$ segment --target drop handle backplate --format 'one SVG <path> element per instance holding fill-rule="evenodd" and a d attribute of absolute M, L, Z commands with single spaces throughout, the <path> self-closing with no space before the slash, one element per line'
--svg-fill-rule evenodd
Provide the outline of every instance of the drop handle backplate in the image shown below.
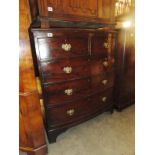
<path fill-rule="evenodd" d="M 67 66 L 63 68 L 63 70 L 66 74 L 70 74 L 72 71 L 72 67 L 71 66 Z"/>
<path fill-rule="evenodd" d="M 102 84 L 105 85 L 107 84 L 108 80 L 102 80 Z"/>
<path fill-rule="evenodd" d="M 66 89 L 64 92 L 65 94 L 69 96 L 73 94 L 73 89 Z"/>
<path fill-rule="evenodd" d="M 62 46 L 61 46 L 63 50 L 67 52 L 71 50 L 71 44 L 64 43 L 66 44 L 62 44 Z"/>
<path fill-rule="evenodd" d="M 106 68 L 109 64 L 108 63 L 108 62 L 109 61 L 104 61 L 103 64 Z"/>
<path fill-rule="evenodd" d="M 102 102 L 106 102 L 107 98 L 108 97 L 102 97 Z"/>
<path fill-rule="evenodd" d="M 104 47 L 105 48 L 109 48 L 109 44 L 106 42 L 105 41 L 103 45 Z"/>
<path fill-rule="evenodd" d="M 74 115 L 75 111 L 74 109 L 69 109 L 71 110 L 67 110 L 67 115 L 72 116 Z"/>

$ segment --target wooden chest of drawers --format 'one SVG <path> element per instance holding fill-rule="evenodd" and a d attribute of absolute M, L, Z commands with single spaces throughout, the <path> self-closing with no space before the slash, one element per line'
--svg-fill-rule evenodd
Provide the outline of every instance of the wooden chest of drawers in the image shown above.
<path fill-rule="evenodd" d="M 105 111 L 113 111 L 113 96 L 114 74 L 114 64 L 115 32 L 113 31 L 98 30 L 84 29 L 62 29 L 58 28 L 56 29 L 31 29 L 34 38 L 34 42 L 36 54 L 38 65 L 39 74 L 41 81 L 45 111 L 46 120 L 45 121 L 46 129 L 49 140 L 49 142 L 55 142 L 58 134 L 62 132 L 68 128 L 79 123 L 87 120 Z"/>

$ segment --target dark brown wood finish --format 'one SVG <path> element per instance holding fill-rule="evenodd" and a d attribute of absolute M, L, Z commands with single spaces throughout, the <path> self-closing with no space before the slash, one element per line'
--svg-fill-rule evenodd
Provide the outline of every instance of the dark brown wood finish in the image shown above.
<path fill-rule="evenodd" d="M 40 109 L 39 98 L 36 85 L 32 59 L 31 50 L 28 32 L 28 29 L 30 25 L 31 21 L 28 0 L 20 0 L 19 11 L 20 11 L 19 42 L 20 47 L 19 56 L 19 75 L 20 73 L 19 82 L 19 134 L 19 148 L 20 150 L 28 153 L 28 155 L 45 155 L 47 152 L 47 148 L 45 140 L 44 129 L 41 111 Z"/>
<path fill-rule="evenodd" d="M 60 36 L 55 36 L 58 34 L 54 34 L 54 37 L 52 38 L 44 38 L 38 39 L 39 44 L 39 48 L 40 60 L 49 60 L 62 58 L 75 57 L 84 55 L 88 55 L 88 36 L 84 37 L 85 36 L 79 36 L 74 34 L 74 36 L 67 36 L 67 34 L 63 34 L 63 36 L 59 35 Z M 71 45 L 70 49 L 69 51 L 65 51 L 64 46 L 68 46 L 66 45 Z"/>
<path fill-rule="evenodd" d="M 117 58 L 117 65 L 116 76 L 115 95 L 115 105 L 118 110 L 121 110 L 127 106 L 134 104 L 135 98 L 135 51 L 134 46 L 135 48 L 134 35 L 134 28 L 132 27 L 128 29 L 119 29 L 118 32 L 118 39 Z"/>
<path fill-rule="evenodd" d="M 47 84 L 45 85 L 43 89 L 46 97 L 47 107 L 48 105 L 48 104 L 53 106 L 57 104 L 62 104 L 69 101 L 74 101 L 80 98 L 83 98 L 95 93 L 98 92 L 105 90 L 108 88 L 113 87 L 114 80 L 114 76 L 113 72 L 111 72 L 104 75 L 99 75 L 92 77 L 77 80 L 73 80 L 68 82 L 62 82 L 58 84 L 56 83 L 51 85 Z M 70 91 L 69 93 L 67 92 Z"/>
<path fill-rule="evenodd" d="M 48 108 L 47 110 L 48 118 L 49 122 L 48 122 L 50 127 L 60 126 L 66 124 L 66 123 L 77 122 L 75 121 L 83 118 L 89 115 L 90 117 L 92 113 L 94 113 L 100 109 L 101 109 L 107 106 L 108 105 L 109 107 L 110 103 L 112 106 L 112 89 L 109 90 L 104 91 L 106 92 L 101 92 L 94 95 L 92 95 L 84 99 L 76 100 L 72 102 L 66 103 L 65 105 L 63 104 L 59 106 L 52 108 Z"/>
<path fill-rule="evenodd" d="M 108 31 L 102 30 L 98 31 L 94 30 L 83 29 L 56 29 L 33 29 L 31 30 L 33 34 L 35 46 L 39 72 L 42 85 L 44 104 L 45 102 L 46 119 L 45 123 L 48 136 L 50 142 L 53 142 L 58 134 L 66 129 L 71 126 L 87 120 L 93 116 L 91 115 L 96 115 L 104 111 L 111 110 L 113 109 L 113 95 L 114 73 L 114 49 L 115 31 L 106 30 Z M 107 43 L 106 49 L 104 43 Z"/>
<path fill-rule="evenodd" d="M 28 0 L 29 2 L 30 9 L 31 17 L 32 21 L 36 21 L 39 15 L 38 2 L 37 0 Z"/>

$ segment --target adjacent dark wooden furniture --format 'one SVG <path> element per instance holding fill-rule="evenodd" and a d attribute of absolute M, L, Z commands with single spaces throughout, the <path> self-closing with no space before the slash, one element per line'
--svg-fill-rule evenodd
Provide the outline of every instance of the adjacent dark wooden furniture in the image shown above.
<path fill-rule="evenodd" d="M 55 142 L 58 134 L 64 131 L 70 127 L 79 123 L 87 120 L 105 111 L 113 111 L 113 99 L 114 73 L 114 65 L 115 61 L 114 57 L 115 39 L 115 32 L 111 30 L 100 30 L 74 29 L 69 29 L 54 28 L 52 29 L 31 29 L 33 34 L 36 54 L 37 57 L 38 67 L 42 87 L 45 110 L 45 124 L 49 142 Z"/>
<path fill-rule="evenodd" d="M 45 155 L 47 152 L 47 148 L 45 140 L 45 136 L 43 123 L 42 116 L 40 108 L 39 97 L 37 90 L 34 71 L 33 68 L 33 64 L 31 50 L 29 37 L 28 33 L 28 29 L 30 25 L 31 21 L 29 9 L 29 4 L 27 0 L 20 0 L 19 11 L 20 11 L 19 42 L 20 47 L 19 64 L 19 71 L 20 75 L 19 80 L 19 129 L 19 148 L 20 150 L 28 153 L 28 155 Z"/>
<path fill-rule="evenodd" d="M 124 6 L 124 10 L 129 12 L 122 12 L 122 14 L 116 16 L 116 22 L 118 23 L 116 27 L 117 34 L 118 34 L 117 38 L 116 59 L 116 73 L 115 92 L 114 99 L 115 103 L 115 107 L 120 111 L 124 108 L 130 105 L 135 103 L 135 31 L 134 33 L 135 26 L 134 28 L 135 11 L 134 13 L 135 7 L 134 0 L 132 0 L 128 10 L 125 9 L 126 7 L 127 6 L 123 5 Z M 124 21 L 125 22 L 130 22 L 130 25 L 126 26 L 123 26 Z M 126 5 L 126 1 L 124 0 L 124 5 L 125 3 Z"/>
<path fill-rule="evenodd" d="M 116 67 L 116 75 L 115 94 L 115 107 L 119 110 L 121 110 L 127 106 L 134 104 L 135 98 L 135 51 L 134 28 L 132 27 L 127 29 L 122 29 L 122 28 L 117 30 L 118 32 L 117 52 Z"/>

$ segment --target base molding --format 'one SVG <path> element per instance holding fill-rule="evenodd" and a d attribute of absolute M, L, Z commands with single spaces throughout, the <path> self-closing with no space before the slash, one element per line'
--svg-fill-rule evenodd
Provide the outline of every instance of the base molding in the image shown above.
<path fill-rule="evenodd" d="M 29 155 L 46 155 L 48 153 L 47 146 L 48 145 L 43 145 L 37 148 L 23 147 L 19 147 L 20 150 L 27 153 Z"/>
<path fill-rule="evenodd" d="M 110 105 L 109 107 L 101 109 L 97 111 L 93 114 L 86 116 L 85 117 L 78 120 L 74 122 L 67 124 L 66 124 L 63 126 L 57 127 L 52 129 L 48 128 L 46 130 L 49 143 L 55 143 L 58 136 L 62 133 L 66 131 L 66 130 L 79 124 L 89 120 L 105 112 L 110 112 L 110 114 L 112 114 L 114 109 L 113 105 Z"/>

